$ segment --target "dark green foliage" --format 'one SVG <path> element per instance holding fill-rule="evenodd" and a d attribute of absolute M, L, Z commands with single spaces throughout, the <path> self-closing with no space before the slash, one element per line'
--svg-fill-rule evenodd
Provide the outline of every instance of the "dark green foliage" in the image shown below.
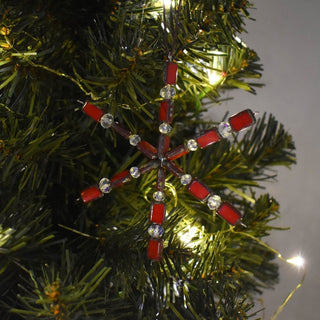
<path fill-rule="evenodd" d="M 244 214 L 243 221 L 247 226 L 232 228 L 201 203 L 195 201 L 175 177 L 167 175 L 167 219 L 164 224 L 165 233 L 164 258 L 157 264 L 146 259 L 148 212 L 155 183 L 155 172 L 149 173 L 89 205 L 84 205 L 79 199 L 81 190 L 134 164 L 142 164 L 145 160 L 136 149 L 110 131 L 105 130 L 84 115 L 77 100 L 90 100 L 106 111 L 113 113 L 119 122 L 152 143 L 157 144 L 159 92 L 162 85 L 162 69 L 169 50 L 179 65 L 178 89 L 171 143 L 174 147 L 214 124 L 202 120 L 204 97 L 210 98 L 213 103 L 218 101 L 221 90 L 241 88 L 254 93 L 254 85 L 247 80 L 259 78 L 261 69 L 256 53 L 234 38 L 244 30 L 244 20 L 248 18 L 251 5 L 248 1 L 209 0 L 183 1 L 179 14 L 172 10 L 167 10 L 167 34 L 162 27 L 162 7 L 151 1 L 55 1 L 25 1 L 2 0 L 0 4 L 0 55 L 0 307 L 1 319 L 71 319 L 225 319 L 247 319 L 253 304 L 253 296 L 276 283 L 278 276 L 274 253 L 260 243 L 274 227 L 280 205 L 270 194 L 256 195 L 263 181 L 274 180 L 276 165 L 289 166 L 295 162 L 294 145 L 290 136 L 273 116 L 262 115 L 255 126 L 243 136 L 220 142 L 203 150 L 199 150 L 176 161 L 184 170 L 200 178 L 224 199 L 232 203 Z M 224 75 L 217 84 L 210 84 L 207 73 L 216 50 L 225 52 Z M 196 231 L 188 243 L 180 239 L 191 227 Z"/>

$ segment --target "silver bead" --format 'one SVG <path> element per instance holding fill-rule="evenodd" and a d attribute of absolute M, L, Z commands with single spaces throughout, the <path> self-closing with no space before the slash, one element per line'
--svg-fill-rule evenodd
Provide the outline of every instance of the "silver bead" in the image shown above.
<path fill-rule="evenodd" d="M 160 96 L 165 99 L 168 100 L 172 98 L 172 97 L 176 95 L 176 91 L 174 87 L 170 85 L 168 85 L 164 87 L 160 90 Z"/>
<path fill-rule="evenodd" d="M 216 195 L 211 195 L 207 200 L 207 206 L 208 206 L 210 210 L 214 210 L 218 209 L 221 203 L 221 199 L 220 196 Z"/>
<path fill-rule="evenodd" d="M 172 128 L 168 123 L 164 122 L 160 124 L 159 129 L 160 133 L 165 134 L 167 134 L 171 132 Z"/>
<path fill-rule="evenodd" d="M 99 183 L 99 189 L 104 193 L 110 193 L 112 189 L 110 180 L 107 178 L 102 178 Z"/>
<path fill-rule="evenodd" d="M 141 140 L 141 139 L 139 135 L 135 134 L 131 135 L 129 137 L 129 143 L 133 146 L 137 146 L 139 142 L 140 144 Z"/>
<path fill-rule="evenodd" d="M 187 147 L 189 151 L 196 151 L 198 147 L 198 144 L 196 140 L 192 139 L 191 139 L 187 141 Z"/>
<path fill-rule="evenodd" d="M 100 120 L 100 123 L 102 127 L 108 129 L 106 128 L 110 128 L 114 120 L 114 118 L 112 114 L 108 113 L 107 113 L 103 115 Z"/>
<path fill-rule="evenodd" d="M 192 180 L 192 176 L 189 174 L 185 174 L 181 176 L 180 180 L 182 185 L 186 185 L 190 184 L 190 183 Z"/>
<path fill-rule="evenodd" d="M 155 191 L 157 192 L 154 192 L 153 196 L 154 200 L 158 201 L 162 201 L 165 199 L 165 195 L 164 192 L 160 191 Z"/>
<path fill-rule="evenodd" d="M 153 224 L 149 226 L 148 231 L 149 235 L 154 238 L 158 239 L 162 237 L 164 233 L 164 230 L 161 225 L 155 224 Z"/>
<path fill-rule="evenodd" d="M 232 129 L 229 123 L 227 122 L 221 122 L 218 127 L 218 130 L 220 134 L 223 138 L 226 138 L 230 136 L 232 131 Z"/>
<path fill-rule="evenodd" d="M 140 176 L 140 172 L 138 167 L 131 167 L 130 170 L 130 175 L 134 178 L 138 178 Z"/>

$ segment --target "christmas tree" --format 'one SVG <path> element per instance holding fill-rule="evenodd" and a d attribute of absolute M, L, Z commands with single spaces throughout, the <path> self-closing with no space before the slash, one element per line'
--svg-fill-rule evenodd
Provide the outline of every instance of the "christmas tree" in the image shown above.
<path fill-rule="evenodd" d="M 226 112 L 225 119 L 208 119 L 206 111 L 211 108 L 222 108 L 225 90 L 242 89 L 254 94 L 262 68 L 257 53 L 240 40 L 252 7 L 249 1 L 209 0 L 159 2 L 154 0 L 120 1 L 55 1 L 3 0 L 1 5 L 0 117 L 1 121 L 0 152 L 0 301 L 1 319 L 236 319 L 261 319 L 261 313 L 253 311 L 255 296 L 278 282 L 277 252 L 267 245 L 267 237 L 276 226 L 279 210 L 278 201 L 263 188 L 264 181 L 275 181 L 277 166 L 289 166 L 295 162 L 294 146 L 291 136 L 273 116 L 262 110 L 250 110 L 250 97 L 248 93 L 248 106 L 239 106 L 239 113 L 232 117 Z"/>

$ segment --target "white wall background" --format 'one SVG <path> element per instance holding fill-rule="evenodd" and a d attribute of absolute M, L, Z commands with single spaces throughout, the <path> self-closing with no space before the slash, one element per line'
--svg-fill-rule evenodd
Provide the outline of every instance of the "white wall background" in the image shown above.
<path fill-rule="evenodd" d="M 320 134 L 320 43 L 319 39 L 320 25 L 320 0 L 252 0 L 256 9 L 249 12 L 256 21 L 247 23 L 246 29 L 249 33 L 241 36 L 245 43 L 257 52 L 265 69 L 261 81 L 266 86 L 258 90 L 256 96 L 245 92 L 232 92 L 233 99 L 212 110 L 216 121 L 220 121 L 220 115 L 229 110 L 233 113 L 238 112 L 245 106 L 262 113 L 266 111 L 275 115 L 278 120 L 283 123 L 292 135 L 297 149 L 297 165 L 290 170 L 284 168 L 279 171 L 278 182 L 269 184 L 267 191 L 274 196 L 280 203 L 281 218 L 277 220 L 277 225 L 291 228 L 291 231 L 274 231 L 267 242 L 281 252 L 285 258 L 301 253 L 306 260 L 307 276 L 303 285 L 296 293 L 276 320 L 293 320 L 298 319 L 319 320 L 320 262 L 319 246 L 320 240 L 320 172 L 319 168 L 320 150 L 319 138 Z M 266 308 L 264 319 L 268 320 L 290 292 L 300 281 L 303 273 L 294 267 L 280 261 L 280 283 L 272 290 L 266 292 L 262 297 Z"/>

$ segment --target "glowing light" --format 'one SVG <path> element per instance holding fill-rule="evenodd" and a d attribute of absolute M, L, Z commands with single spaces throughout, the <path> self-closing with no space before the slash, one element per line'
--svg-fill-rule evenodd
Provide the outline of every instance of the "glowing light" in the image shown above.
<path fill-rule="evenodd" d="M 212 55 L 212 61 L 210 65 L 210 69 L 208 69 L 208 74 L 209 82 L 211 85 L 215 85 L 219 83 L 225 76 L 224 67 L 225 69 L 226 57 L 226 53 L 222 51 L 214 50 L 210 51 L 207 52 Z"/>
<path fill-rule="evenodd" d="M 184 243 L 186 245 L 190 244 L 191 240 L 198 235 L 199 235 L 200 230 L 197 227 L 193 226 L 191 227 L 189 226 L 186 231 L 182 231 L 178 233 L 179 238 L 180 236 L 180 241 Z M 194 246 L 194 242 L 193 244 L 190 246 Z"/>
<path fill-rule="evenodd" d="M 209 70 L 208 75 L 209 79 L 209 83 L 212 85 L 214 85 L 218 83 L 223 77 L 221 72 L 218 72 L 214 70 Z"/>
<path fill-rule="evenodd" d="M 164 3 L 165 8 L 171 8 L 169 7 L 174 6 L 175 1 L 173 0 L 163 0 L 163 5 Z"/>
<path fill-rule="evenodd" d="M 299 267 L 299 268 L 304 266 L 305 262 L 304 258 L 301 256 L 296 256 L 292 258 L 286 260 L 286 262 L 294 265 L 298 267 Z"/>
<path fill-rule="evenodd" d="M 175 5 L 175 0 L 159 0 L 155 1 L 155 6 L 158 7 L 162 7 L 164 5 L 165 8 L 168 9 L 171 7 L 174 7 Z"/>

